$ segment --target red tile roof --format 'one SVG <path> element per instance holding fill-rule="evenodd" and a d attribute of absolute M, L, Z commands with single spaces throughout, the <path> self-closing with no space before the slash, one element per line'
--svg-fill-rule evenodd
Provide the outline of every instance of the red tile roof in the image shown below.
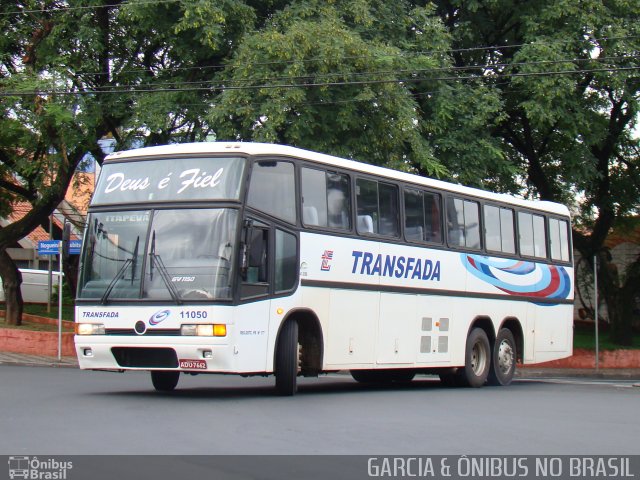
<path fill-rule="evenodd" d="M 12 212 L 7 217 L 10 223 L 16 222 L 23 218 L 33 207 L 27 202 L 14 203 Z M 35 244 L 36 246 L 39 240 L 49 240 L 49 234 L 40 226 L 25 237 Z M 63 227 L 60 221 L 54 217 L 54 224 L 59 228 L 63 228 Z"/>

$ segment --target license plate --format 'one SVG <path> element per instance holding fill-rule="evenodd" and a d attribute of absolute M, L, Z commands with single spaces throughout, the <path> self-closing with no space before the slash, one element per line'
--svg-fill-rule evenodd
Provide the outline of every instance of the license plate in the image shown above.
<path fill-rule="evenodd" d="M 196 370 L 207 370 L 207 365 L 206 361 L 202 360 L 194 360 L 182 359 L 178 361 L 181 369 Z"/>

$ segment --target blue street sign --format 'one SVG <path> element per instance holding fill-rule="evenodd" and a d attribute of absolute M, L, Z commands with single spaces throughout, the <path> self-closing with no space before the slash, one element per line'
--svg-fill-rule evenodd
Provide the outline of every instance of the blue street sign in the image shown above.
<path fill-rule="evenodd" d="M 81 240 L 70 240 L 69 243 L 69 254 L 71 255 L 75 255 L 80 254 L 82 242 Z"/>
<path fill-rule="evenodd" d="M 55 255 L 59 254 L 59 247 L 60 241 L 56 240 L 49 240 L 45 241 L 38 241 L 38 255 Z"/>

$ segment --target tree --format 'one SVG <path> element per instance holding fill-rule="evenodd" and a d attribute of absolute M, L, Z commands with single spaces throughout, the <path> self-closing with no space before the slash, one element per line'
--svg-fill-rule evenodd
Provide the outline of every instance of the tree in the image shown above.
<path fill-rule="evenodd" d="M 440 52 L 449 44 L 440 22 L 423 7 L 412 7 L 409 2 L 359 1 L 320 1 L 292 2 L 273 15 L 263 29 L 245 36 L 223 74 L 222 91 L 208 117 L 219 139 L 239 139 L 290 144 L 385 166 L 443 176 L 447 171 L 434 156 L 425 134 L 426 124 L 408 85 L 416 71 L 425 72 L 448 64 L 448 58 Z M 434 50 L 426 54 L 420 51 L 428 35 Z"/>
<path fill-rule="evenodd" d="M 30 204 L 31 209 L 23 218 L 0 229 L 0 274 L 3 280 L 7 308 L 6 317 L 8 324 L 21 324 L 22 300 L 20 293 L 21 276 L 6 250 L 39 225 L 48 226 L 48 217 L 63 198 L 74 172 L 87 151 L 97 152 L 95 140 L 108 130 L 101 118 L 96 121 L 95 113 L 80 97 L 56 92 L 67 87 L 70 79 L 60 74 L 64 66 L 58 57 L 48 56 L 60 25 L 53 14 L 23 14 L 19 8 L 34 8 L 36 5 L 16 3 L 2 6 L 0 20 L 3 30 L 8 33 L 3 42 L 0 65 L 2 92 L 0 99 L 0 193 L 3 213 L 8 212 L 16 201 Z"/>
<path fill-rule="evenodd" d="M 476 78 L 481 75 L 484 84 L 497 94 L 502 107 L 488 124 L 490 135 L 500 140 L 503 153 L 526 186 L 524 193 L 535 198 L 568 203 L 575 212 L 573 235 L 574 245 L 584 258 L 591 259 L 597 254 L 602 255 L 605 239 L 617 220 L 640 208 L 639 141 L 632 133 L 638 121 L 640 81 L 638 52 L 640 48 L 640 3 L 622 0 L 607 2 L 592 0 L 582 2 L 541 0 L 523 2 L 516 0 L 446 0 L 436 2 L 438 12 L 453 38 L 454 57 L 461 76 Z M 631 302 L 626 296 L 637 284 L 635 264 L 617 287 L 606 269 L 601 269 L 603 292 L 609 306 L 614 340 L 623 345 L 631 342 L 630 316 L 617 307 Z"/>
<path fill-rule="evenodd" d="M 6 214 L 17 201 L 28 202 L 32 209 L 23 219 L 0 230 L 0 274 L 3 278 L 7 303 L 7 322 L 19 324 L 21 320 L 20 274 L 5 251 L 41 223 L 48 230 L 46 219 L 62 199 L 77 166 L 88 151 L 100 163 L 104 155 L 96 142 L 107 134 L 116 140 L 119 149 L 146 144 L 202 140 L 211 132 L 202 114 L 210 107 L 215 92 L 210 85 L 222 64 L 246 30 L 255 26 L 254 7 L 239 0 L 155 3 L 88 0 L 71 3 L 55 0 L 44 4 L 34 0 L 16 1 L 0 6 L 0 25 L 5 33 L 0 41 L 0 209 Z M 266 17 L 277 2 L 256 2 L 257 8 Z"/>

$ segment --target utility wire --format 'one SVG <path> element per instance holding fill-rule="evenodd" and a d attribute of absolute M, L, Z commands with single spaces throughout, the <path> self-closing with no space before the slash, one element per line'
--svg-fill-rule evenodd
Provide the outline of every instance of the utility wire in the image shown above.
<path fill-rule="evenodd" d="M 347 55 L 333 58 L 338 62 L 348 60 L 367 59 L 367 60 L 398 57 L 403 58 L 410 58 L 422 56 L 439 55 L 508 49 L 525 47 L 530 46 L 553 46 L 553 43 L 529 43 L 527 44 L 517 44 L 505 46 L 487 46 L 439 50 L 431 50 L 411 52 L 403 51 L 384 53 L 377 53 L 373 55 Z M 260 66 L 279 65 L 284 65 L 300 63 L 304 64 L 316 62 L 325 60 L 324 57 L 313 57 L 309 58 L 284 60 L 285 59 L 260 62 L 238 63 L 230 63 L 223 65 L 214 65 L 179 67 L 161 67 L 157 71 L 206 70 L 212 69 L 217 70 L 241 68 Z M 117 74 L 143 72 L 153 72 L 157 69 L 142 68 L 118 70 Z M 640 38 L 640 34 L 631 36 L 615 37 L 605 37 L 598 39 L 593 39 L 600 41 L 606 40 Z M 111 75 L 111 72 L 95 72 L 77 71 L 76 74 L 100 76 L 103 75 Z M 582 61 L 597 60 L 598 57 L 591 59 L 575 59 L 575 61 Z M 566 43 L 572 40 L 557 41 L 557 43 Z"/>
<path fill-rule="evenodd" d="M 501 68 L 526 67 L 536 65 L 547 65 L 577 63 L 601 63 L 640 59 L 640 54 L 637 55 L 619 56 L 611 56 L 592 58 L 569 58 L 554 60 L 545 60 L 507 63 L 492 63 L 479 65 L 457 66 L 435 67 L 420 69 L 404 69 L 384 70 L 357 72 L 343 72 L 309 73 L 301 75 L 291 76 L 277 76 L 260 79 L 229 79 L 235 82 L 254 82 L 260 80 L 266 82 L 277 80 L 288 80 L 303 79 L 311 77 L 318 78 L 341 76 L 361 76 L 406 73 L 418 73 L 423 72 L 446 71 L 487 70 L 493 70 Z M 207 81 L 201 80 L 188 82 L 167 82 L 166 85 L 179 84 L 183 85 L 204 83 Z M 174 71 L 181 69 L 179 68 L 158 69 L 156 73 L 162 74 Z M 121 74 L 126 71 L 118 71 L 117 73 L 109 72 L 104 72 L 99 75 L 108 75 L 115 76 Z M 84 74 L 77 72 L 70 72 L 71 75 L 78 75 L 96 76 L 99 74 Z M 142 72 L 149 72 L 149 70 L 129 70 L 125 72 L 141 71 Z M 253 66 L 257 64 L 249 64 L 246 66 Z M 162 85 L 162 83 L 157 83 L 154 85 Z M 153 78 L 161 78 L 157 76 Z"/>
<path fill-rule="evenodd" d="M 74 11 L 91 10 L 95 10 L 105 8 L 112 8 L 131 5 L 139 5 L 162 4 L 181 2 L 183 0 L 141 0 L 137 1 L 125 1 L 118 3 L 102 5 L 72 6 L 67 6 L 55 8 L 28 9 L 6 12 L 0 12 L 0 15 L 14 15 L 36 13 L 61 13 Z"/>
<path fill-rule="evenodd" d="M 317 82 L 247 85 L 228 85 L 222 84 L 203 87 L 175 88 L 165 88 L 114 86 L 108 88 L 83 91 L 57 90 L 5 91 L 0 93 L 0 97 L 17 96 L 48 95 L 85 95 L 108 94 L 143 93 L 172 92 L 218 91 L 277 89 L 354 86 L 389 84 L 399 84 L 432 81 L 489 80 L 504 78 L 533 77 L 564 75 L 572 75 L 590 73 L 633 71 L 640 70 L 640 65 L 631 67 L 624 67 L 593 69 L 538 72 L 528 72 L 500 73 L 489 76 L 485 75 L 449 76 L 427 78 L 413 77 L 398 79 L 364 80 L 359 80 L 335 82 Z"/>

